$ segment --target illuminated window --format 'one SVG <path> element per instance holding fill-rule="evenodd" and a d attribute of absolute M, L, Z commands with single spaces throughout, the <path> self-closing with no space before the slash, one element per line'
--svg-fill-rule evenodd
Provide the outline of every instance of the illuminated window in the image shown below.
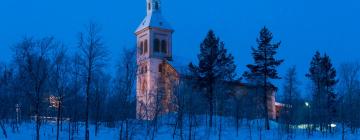
<path fill-rule="evenodd" d="M 155 39 L 154 42 L 154 52 L 160 52 L 160 40 L 159 39 Z"/>
<path fill-rule="evenodd" d="M 161 43 L 161 51 L 166 54 L 167 52 L 167 42 L 164 40 L 162 40 Z"/>

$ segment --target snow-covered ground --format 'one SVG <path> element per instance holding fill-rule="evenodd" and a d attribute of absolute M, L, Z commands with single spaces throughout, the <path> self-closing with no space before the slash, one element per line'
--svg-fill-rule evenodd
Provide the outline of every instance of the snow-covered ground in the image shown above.
<path fill-rule="evenodd" d="M 8 136 L 8 140 L 31 140 L 35 139 L 36 133 L 35 124 L 33 123 L 24 123 L 20 125 L 19 132 L 14 132 L 10 126 L 7 127 Z M 116 135 L 118 130 L 104 127 L 101 127 L 100 131 L 98 136 L 95 136 L 93 132 L 94 132 L 94 128 L 95 127 L 91 126 L 90 135 L 91 139 L 108 140 L 117 139 L 119 135 Z M 46 140 L 51 140 L 56 139 L 56 124 L 54 123 L 46 123 L 41 126 L 40 137 L 41 139 Z M 63 129 L 64 130 L 60 132 L 60 139 L 63 140 L 67 140 L 69 139 L 68 126 L 67 124 L 64 124 Z M 74 139 L 79 139 L 79 140 L 83 139 L 84 135 L 84 127 L 80 126 L 79 134 L 76 134 L 75 132 Z M 4 139 L 4 135 L 0 135 L 0 140 Z"/>
<path fill-rule="evenodd" d="M 238 132 L 238 134 L 234 126 L 233 121 L 224 121 L 223 125 L 223 129 L 221 135 L 221 140 L 256 140 L 260 139 L 265 140 L 286 140 L 290 138 L 279 129 L 277 124 L 273 122 L 271 123 L 272 129 L 269 131 L 263 131 L 263 125 L 253 121 L 251 130 L 246 123 L 242 124 Z M 35 127 L 34 123 L 23 123 L 20 127 L 19 132 L 13 132 L 9 125 L 7 124 L 8 140 L 31 140 L 35 139 Z M 94 127 L 95 126 L 91 125 L 90 134 L 90 140 L 115 140 L 119 139 L 119 128 L 109 128 L 101 125 L 99 132 L 97 136 L 95 136 L 94 131 Z M 341 140 L 342 137 L 340 132 L 340 128 L 337 128 L 336 134 L 330 134 L 324 135 L 320 133 L 316 133 L 311 136 L 306 136 L 305 130 L 297 129 L 294 135 L 291 139 L 300 140 L 308 139 L 325 140 Z M 214 127 L 213 129 L 209 129 L 203 126 L 201 126 L 193 130 L 196 134 L 195 139 L 202 140 L 219 140 L 219 127 Z M 46 140 L 52 140 L 56 139 L 56 124 L 53 122 L 49 122 L 42 125 L 41 130 L 41 139 Z M 164 122 L 163 124 L 159 129 L 155 136 L 155 139 L 164 140 L 173 139 L 174 128 Z M 138 122 L 132 129 L 133 136 L 132 138 L 136 140 L 145 140 L 150 138 L 146 136 L 146 125 L 143 124 L 147 122 Z M 63 131 L 61 132 L 60 139 L 63 140 L 69 140 L 68 124 L 64 122 Z M 74 138 L 76 140 L 82 140 L 84 136 L 84 128 L 85 127 L 81 126 L 78 134 L 75 133 Z M 347 134 L 346 136 L 346 140 L 360 140 L 360 134 L 355 135 Z M 184 139 L 188 139 L 188 130 L 185 124 L 184 131 Z M 0 134 L 0 140 L 5 139 L 1 132 Z M 180 138 L 175 136 L 175 140 Z"/>

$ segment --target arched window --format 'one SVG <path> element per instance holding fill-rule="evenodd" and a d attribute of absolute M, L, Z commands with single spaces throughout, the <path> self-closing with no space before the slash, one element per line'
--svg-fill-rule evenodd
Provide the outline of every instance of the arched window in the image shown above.
<path fill-rule="evenodd" d="M 151 3 L 148 3 L 148 9 L 150 12 L 151 8 Z"/>
<path fill-rule="evenodd" d="M 148 41 L 146 39 L 144 42 L 144 53 L 147 53 L 148 51 Z"/>
<path fill-rule="evenodd" d="M 164 40 L 162 40 L 161 43 L 161 52 L 165 53 L 166 55 L 167 51 L 167 42 Z"/>
<path fill-rule="evenodd" d="M 163 64 L 159 64 L 158 71 L 161 72 L 163 71 Z"/>
<path fill-rule="evenodd" d="M 139 54 L 142 55 L 143 53 L 143 49 L 144 45 L 142 41 L 140 43 Z"/>
<path fill-rule="evenodd" d="M 142 66 L 140 69 L 140 74 L 143 74 L 144 72 L 144 68 Z"/>
<path fill-rule="evenodd" d="M 146 79 L 141 79 L 141 84 L 140 82 L 141 89 L 140 89 L 142 93 L 142 94 L 146 94 L 147 90 L 146 86 L 147 82 Z"/>
<path fill-rule="evenodd" d="M 159 10 L 159 2 L 155 2 L 155 9 L 158 10 Z"/>
<path fill-rule="evenodd" d="M 154 52 L 160 52 L 160 40 L 159 39 L 155 39 L 154 42 Z"/>

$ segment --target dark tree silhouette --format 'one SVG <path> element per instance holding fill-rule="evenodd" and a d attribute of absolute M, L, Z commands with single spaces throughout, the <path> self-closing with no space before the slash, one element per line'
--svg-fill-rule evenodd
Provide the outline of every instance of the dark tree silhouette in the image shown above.
<path fill-rule="evenodd" d="M 284 77 L 283 96 L 282 103 L 286 104 L 285 105 L 281 112 L 281 123 L 285 124 L 285 129 L 288 134 L 292 134 L 292 130 L 291 125 L 294 125 L 296 121 L 296 113 L 299 109 L 299 106 L 303 105 L 303 102 L 301 105 L 300 100 L 300 93 L 298 87 L 300 83 L 297 77 L 296 67 L 292 65 L 287 71 Z"/>
<path fill-rule="evenodd" d="M 326 53 L 323 57 L 319 52 L 316 52 L 311 62 L 309 71 L 306 76 L 312 81 L 314 87 L 312 103 L 312 120 L 314 124 L 319 125 L 322 132 L 325 129 L 331 132 L 330 124 L 335 121 L 336 105 L 336 94 L 334 88 L 337 82 L 336 77 L 336 71 L 331 62 L 330 57 Z"/>
<path fill-rule="evenodd" d="M 360 64 L 358 63 L 343 63 L 340 65 L 339 72 L 338 101 L 339 104 L 337 108 L 338 110 L 338 121 L 341 122 L 342 135 L 342 139 L 344 140 L 345 139 L 346 131 L 347 127 L 349 127 L 352 134 L 354 134 L 356 130 L 356 126 L 358 126 L 360 118 L 359 119 L 360 114 L 358 110 L 360 108 L 359 95 L 358 93 L 360 89 L 360 81 L 359 77 L 360 71 Z"/>
<path fill-rule="evenodd" d="M 13 71 L 10 67 L 10 69 L 4 64 L 0 63 L 0 127 L 2 134 L 5 138 L 6 139 L 8 135 L 6 130 L 5 125 L 7 121 L 11 116 L 12 106 L 14 104 L 14 99 L 11 98 L 15 97 L 11 94 L 11 89 L 12 83 L 14 79 Z"/>
<path fill-rule="evenodd" d="M 81 59 L 82 61 L 82 65 L 84 69 L 85 79 L 86 104 L 85 117 L 85 140 L 89 140 L 89 110 L 90 98 L 91 86 L 93 82 L 93 78 L 96 73 L 97 72 L 103 68 L 105 64 L 105 61 L 108 55 L 108 52 L 103 43 L 103 39 L 100 35 L 100 29 L 98 25 L 92 22 L 88 25 L 86 32 L 87 33 L 80 33 L 78 46 L 80 50 Z"/>
<path fill-rule="evenodd" d="M 22 91 L 24 91 L 28 97 L 34 110 L 33 111 L 35 119 L 36 129 L 36 139 L 38 140 L 40 139 L 40 135 L 41 117 L 44 113 L 44 104 L 42 99 L 46 98 L 46 94 L 49 89 L 47 85 L 48 85 L 50 68 L 50 53 L 53 48 L 57 47 L 53 37 L 44 38 L 39 40 L 35 40 L 30 38 L 25 38 L 22 42 L 15 46 L 14 51 L 15 49 L 15 61 L 16 65 L 21 81 L 21 85 Z"/>
<path fill-rule="evenodd" d="M 273 36 L 271 32 L 265 27 L 261 29 L 259 38 L 257 40 L 258 47 L 256 48 L 252 48 L 252 55 L 254 60 L 254 64 L 250 64 L 246 66 L 249 68 L 249 71 L 245 72 L 244 75 L 245 78 L 252 80 L 257 84 L 260 84 L 263 88 L 264 93 L 263 94 L 263 103 L 264 110 L 263 114 L 265 118 L 265 127 L 268 131 L 270 128 L 269 120 L 268 105 L 268 93 L 277 88 L 272 84 L 270 80 L 273 79 L 280 79 L 277 72 L 277 67 L 285 60 L 279 60 L 275 58 L 275 56 L 280 45 L 280 41 L 279 43 L 272 43 Z"/>
<path fill-rule="evenodd" d="M 118 108 L 115 108 L 121 122 L 120 127 L 120 140 L 127 139 L 131 138 L 130 137 L 131 125 L 131 118 L 133 118 L 135 113 L 136 108 L 132 105 L 135 101 L 132 97 L 132 93 L 134 92 L 135 88 L 137 70 L 136 57 L 136 49 L 130 49 L 126 48 L 122 50 L 122 54 L 121 59 L 118 63 L 118 69 L 115 81 L 115 96 L 114 98 L 117 103 L 113 105 L 117 107 Z"/>
<path fill-rule="evenodd" d="M 209 126 L 212 127 L 214 108 L 215 85 L 227 80 L 232 80 L 235 76 L 235 72 L 236 66 L 234 63 L 234 59 L 232 55 L 228 53 L 224 46 L 224 42 L 221 42 L 219 38 L 215 36 L 214 31 L 210 30 L 207 35 L 203 42 L 200 46 L 200 53 L 198 56 L 199 64 L 195 65 L 192 63 L 189 64 L 189 68 L 196 81 L 196 85 L 199 91 L 203 92 L 207 99 L 209 107 L 209 116 L 210 114 L 209 122 Z"/>

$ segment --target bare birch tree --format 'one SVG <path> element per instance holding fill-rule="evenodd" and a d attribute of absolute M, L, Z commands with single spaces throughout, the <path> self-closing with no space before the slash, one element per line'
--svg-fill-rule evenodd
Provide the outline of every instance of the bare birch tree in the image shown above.
<path fill-rule="evenodd" d="M 56 139 L 58 140 L 59 138 L 60 132 L 62 129 L 62 120 L 63 116 L 62 114 L 63 110 L 63 106 L 65 95 L 68 92 L 69 86 L 70 77 L 69 72 L 70 69 L 66 49 L 63 45 L 60 44 L 55 50 L 52 57 L 53 57 L 52 64 L 50 80 L 50 86 L 52 87 L 54 95 L 50 96 L 53 97 L 50 101 L 51 105 L 55 108 L 57 113 L 56 122 L 57 126 L 56 131 Z"/>
<path fill-rule="evenodd" d="M 86 99 L 85 120 L 85 140 L 89 140 L 89 113 L 90 97 L 93 80 L 93 76 L 95 75 L 97 71 L 101 70 L 104 66 L 105 65 L 105 61 L 108 55 L 108 52 L 104 45 L 102 37 L 100 34 L 100 27 L 96 23 L 90 22 L 85 32 L 81 32 L 79 36 L 79 42 L 78 46 L 80 50 L 81 59 L 82 61 L 81 63 L 83 67 L 85 79 L 85 95 Z"/>
<path fill-rule="evenodd" d="M 295 121 L 296 114 L 295 112 L 300 109 L 298 108 L 299 104 L 298 103 L 300 94 L 299 92 L 298 85 L 300 84 L 297 78 L 296 68 L 295 66 L 291 66 L 287 71 L 284 77 L 284 84 L 283 89 L 284 87 L 283 94 L 283 103 L 285 104 L 284 107 L 281 112 L 281 120 L 285 126 L 285 129 L 288 134 L 292 135 L 292 130 L 291 125 L 294 125 Z"/>
<path fill-rule="evenodd" d="M 344 63 L 340 65 L 339 74 L 339 83 L 338 90 L 340 95 L 339 100 L 339 107 L 338 105 L 339 113 L 339 121 L 341 122 L 342 128 L 342 139 L 347 139 L 345 138 L 346 134 L 346 127 L 349 127 L 352 133 L 356 132 L 355 131 L 356 125 L 359 118 L 358 108 L 360 107 L 358 102 L 360 101 L 359 99 L 359 95 L 358 93 L 360 89 L 360 64 L 358 63 Z"/>
<path fill-rule="evenodd" d="M 124 140 L 124 139 L 128 140 L 130 137 L 129 133 L 131 125 L 131 118 L 135 117 L 131 115 L 136 113 L 134 111 L 135 107 L 133 105 L 134 100 L 132 95 L 134 92 L 135 88 L 136 76 L 137 72 L 136 55 L 136 49 L 132 49 L 124 48 L 122 52 L 122 55 L 120 60 L 118 63 L 118 69 L 117 73 L 115 89 L 116 94 L 115 92 L 116 101 L 118 101 L 118 104 L 114 105 L 118 108 L 115 108 L 119 115 L 121 123 L 120 124 L 120 140 Z"/>
<path fill-rule="evenodd" d="M 14 47 L 15 53 L 15 60 L 22 83 L 20 83 L 24 89 L 22 89 L 26 94 L 30 100 L 31 104 L 34 109 L 33 111 L 35 119 L 36 129 L 36 140 L 39 140 L 40 138 L 41 114 L 42 116 L 44 107 L 43 100 L 48 89 L 48 85 L 50 62 L 50 58 L 49 56 L 51 51 L 55 46 L 53 37 L 47 37 L 49 38 L 44 38 L 40 40 L 35 40 L 30 38 L 26 38 L 20 43 Z"/>

